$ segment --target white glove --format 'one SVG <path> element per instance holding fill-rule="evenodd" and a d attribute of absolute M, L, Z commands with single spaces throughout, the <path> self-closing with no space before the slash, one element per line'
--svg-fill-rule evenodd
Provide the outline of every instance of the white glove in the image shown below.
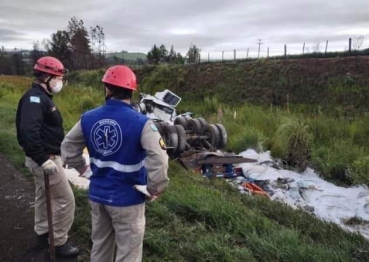
<path fill-rule="evenodd" d="M 134 185 L 134 188 L 138 191 L 144 194 L 145 196 L 146 194 L 147 199 L 151 202 L 155 201 L 158 197 L 157 195 L 152 196 L 148 191 L 147 189 L 147 185 Z"/>
<path fill-rule="evenodd" d="M 142 193 L 148 197 L 150 198 L 152 197 L 150 193 L 149 193 L 147 189 L 147 185 L 134 185 L 134 188 L 138 191 Z"/>
<path fill-rule="evenodd" d="M 90 179 L 90 178 L 92 175 L 92 171 L 90 167 L 90 165 L 86 165 L 88 166 L 85 166 L 84 171 L 83 169 L 80 173 L 80 177 L 84 177 L 88 179 Z"/>
<path fill-rule="evenodd" d="M 42 168 L 43 168 L 45 173 L 48 175 L 52 175 L 59 172 L 57 165 L 51 160 L 50 159 L 48 160 L 42 164 Z"/>

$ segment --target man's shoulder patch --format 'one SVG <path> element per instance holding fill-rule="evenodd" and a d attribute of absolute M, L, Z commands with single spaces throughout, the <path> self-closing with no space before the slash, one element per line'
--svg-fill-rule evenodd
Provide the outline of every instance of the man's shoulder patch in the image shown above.
<path fill-rule="evenodd" d="M 40 97 L 36 96 L 30 96 L 30 102 L 33 103 L 40 103 Z"/>
<path fill-rule="evenodd" d="M 154 123 L 150 123 L 150 125 L 151 129 L 155 132 L 158 132 L 158 130 L 155 124 Z"/>
<path fill-rule="evenodd" d="M 162 149 L 165 150 L 166 150 L 166 146 L 164 141 L 161 137 L 159 140 L 159 144 Z"/>

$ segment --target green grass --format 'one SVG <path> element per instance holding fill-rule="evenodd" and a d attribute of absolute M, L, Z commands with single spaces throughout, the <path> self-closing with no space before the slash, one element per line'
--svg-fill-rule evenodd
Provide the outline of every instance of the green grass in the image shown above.
<path fill-rule="evenodd" d="M 123 58 L 127 60 L 133 60 L 135 61 L 137 59 L 147 60 L 147 55 L 143 53 L 134 52 L 132 53 L 127 53 L 117 52 L 115 53 L 107 53 L 106 56 L 109 57 L 116 57 L 121 59 Z"/>
<path fill-rule="evenodd" d="M 273 156 L 282 159 L 298 170 L 302 170 L 307 166 L 315 168 L 318 173 L 334 182 L 342 181 L 358 184 L 363 183 L 369 185 L 369 162 L 367 157 L 369 153 L 369 143 L 368 137 L 369 116 L 363 115 L 357 116 L 348 121 L 346 117 L 336 117 L 329 114 L 325 114 L 321 111 L 310 111 L 305 108 L 302 113 L 300 106 L 296 111 L 292 106 L 289 112 L 279 107 L 254 106 L 247 104 L 237 107 L 219 103 L 217 99 L 205 97 L 204 100 L 194 100 L 188 101 L 184 98 L 178 109 L 182 112 L 187 111 L 195 112 L 194 117 L 203 117 L 210 122 L 214 123 L 219 122 L 225 125 L 229 136 L 227 149 L 238 153 L 250 148 L 260 151 L 271 150 Z M 219 108 L 223 113 L 219 117 Z M 347 181 L 346 176 L 351 178 Z"/>
<path fill-rule="evenodd" d="M 362 236 L 346 232 L 336 225 L 323 222 L 302 211 L 293 209 L 283 204 L 258 197 L 253 198 L 240 194 L 221 179 L 205 179 L 197 174 L 185 170 L 177 163 L 171 161 L 169 170 L 170 184 L 168 188 L 158 201 L 147 204 L 147 224 L 144 243 L 144 261 L 369 261 L 369 243 Z M 278 128 L 282 126 L 286 119 L 299 117 L 278 108 L 244 105 L 240 106 L 220 105 L 217 100 L 206 98 L 203 103 L 185 102 L 180 106 L 184 110 L 191 108 L 193 112 L 198 112 L 211 122 L 222 122 L 229 132 L 230 143 L 227 149 L 240 151 L 252 146 L 258 150 L 270 149 L 280 137 L 276 136 Z M 312 151 L 312 163 L 320 158 L 322 165 L 319 170 L 329 173 L 333 162 L 349 165 L 366 182 L 368 168 L 365 148 L 359 144 L 364 142 L 367 119 L 357 119 L 348 123 L 344 121 L 335 122 L 329 117 L 322 115 L 314 118 L 305 116 L 302 127 L 309 123 L 310 129 L 304 130 L 314 138 L 308 146 Z M 18 78 L 0 78 L 0 152 L 7 155 L 18 168 L 22 168 L 23 154 L 16 141 L 14 125 L 16 105 L 29 80 L 20 82 Z M 94 88 L 69 86 L 54 99 L 65 119 L 65 126 L 68 130 L 77 120 L 84 110 L 103 103 L 103 94 Z M 74 189 L 77 207 L 75 220 L 72 230 L 72 235 L 85 253 L 80 261 L 89 261 L 90 241 L 90 210 L 85 191 Z M 301 134 L 292 128 L 288 128 L 287 134 Z M 220 115 L 218 106 L 222 107 Z M 330 157 L 332 161 L 324 162 Z"/>

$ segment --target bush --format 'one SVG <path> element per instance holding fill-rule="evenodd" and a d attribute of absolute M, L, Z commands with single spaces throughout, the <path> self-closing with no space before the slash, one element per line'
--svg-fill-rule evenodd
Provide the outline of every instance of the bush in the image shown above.
<path fill-rule="evenodd" d="M 300 119 L 284 118 L 283 122 L 277 130 L 275 136 L 273 144 L 272 151 L 275 155 L 280 155 L 290 166 L 297 167 L 300 171 L 305 170 L 308 165 L 308 161 L 310 157 L 311 147 L 313 139 L 309 126 L 307 123 Z"/>
<path fill-rule="evenodd" d="M 259 152 L 260 152 L 264 150 L 263 145 L 266 139 L 263 134 L 263 133 L 253 128 L 245 128 L 244 130 L 239 133 L 233 134 L 230 138 L 228 144 L 228 148 L 232 149 L 232 151 L 239 153 L 246 150 L 246 149 L 251 148 Z"/>

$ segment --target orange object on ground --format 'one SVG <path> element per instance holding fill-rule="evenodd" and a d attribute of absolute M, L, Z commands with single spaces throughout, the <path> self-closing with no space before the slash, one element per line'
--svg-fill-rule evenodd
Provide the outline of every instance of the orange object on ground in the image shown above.
<path fill-rule="evenodd" d="M 255 184 L 253 183 L 248 182 L 244 182 L 243 184 L 242 182 L 242 187 L 243 187 L 248 190 L 253 194 L 262 195 L 269 197 L 270 197 L 264 190 Z"/>

